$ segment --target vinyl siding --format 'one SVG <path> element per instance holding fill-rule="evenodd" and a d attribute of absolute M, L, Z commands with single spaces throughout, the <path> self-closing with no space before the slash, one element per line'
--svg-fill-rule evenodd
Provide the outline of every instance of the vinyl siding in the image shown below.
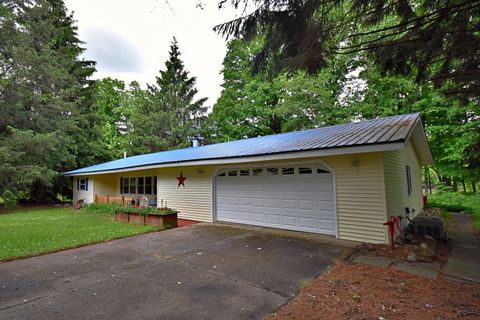
<path fill-rule="evenodd" d="M 94 199 L 94 179 L 92 179 L 92 176 L 79 176 L 73 178 L 73 203 L 77 202 L 79 200 L 84 199 L 85 204 L 86 203 L 93 203 Z M 77 179 L 82 179 L 84 178 L 88 178 L 88 191 L 82 190 L 77 190 Z"/>
<path fill-rule="evenodd" d="M 103 175 L 97 175 L 93 177 L 92 178 L 94 182 L 94 196 L 95 194 L 104 195 L 115 195 L 115 174 L 107 174 Z"/>
<path fill-rule="evenodd" d="M 385 183 L 387 206 L 387 211 L 389 216 L 396 215 L 400 215 L 405 216 L 407 207 L 415 210 L 415 214 L 410 214 L 410 218 L 417 214 L 422 210 L 423 206 L 422 194 L 423 194 L 422 188 L 421 167 L 417 154 L 411 142 L 408 142 L 404 150 L 384 152 Z M 408 195 L 407 177 L 406 170 L 406 165 L 410 166 L 411 170 L 412 184 L 412 193 Z M 402 224 L 407 224 L 408 220 L 403 218 Z"/>
<path fill-rule="evenodd" d="M 343 239 L 374 243 L 383 243 L 387 242 L 387 236 L 385 226 L 382 225 L 386 220 L 384 183 L 382 161 L 382 153 L 365 153 L 367 154 L 346 155 L 322 158 L 335 171 L 336 179 L 337 210 L 339 231 L 339 238 Z M 352 163 L 355 158 L 358 167 L 354 169 Z"/>
<path fill-rule="evenodd" d="M 213 222 L 212 205 L 212 176 L 214 172 L 214 167 L 210 166 L 195 166 L 193 167 L 169 168 L 159 169 L 158 175 L 158 198 L 159 204 L 162 199 L 167 202 L 168 207 L 174 208 L 180 211 L 179 218 L 209 222 Z M 185 187 L 182 186 L 178 187 L 178 181 L 176 178 L 182 173 L 187 178 L 185 181 Z"/>

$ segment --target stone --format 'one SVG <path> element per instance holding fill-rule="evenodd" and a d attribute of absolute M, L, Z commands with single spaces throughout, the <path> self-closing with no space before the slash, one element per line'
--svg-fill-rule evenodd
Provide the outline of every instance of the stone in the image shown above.
<path fill-rule="evenodd" d="M 391 265 L 394 261 L 392 258 L 383 257 L 363 256 L 358 256 L 354 261 L 355 264 L 362 264 L 378 266 L 386 268 Z"/>
<path fill-rule="evenodd" d="M 413 274 L 422 277 L 430 279 L 436 279 L 438 272 L 434 270 L 430 270 L 430 269 L 412 265 L 409 263 L 399 263 L 396 267 L 397 270 Z"/>
<path fill-rule="evenodd" d="M 416 256 L 412 253 L 413 254 L 408 255 L 406 259 L 408 262 L 416 262 L 417 260 Z"/>

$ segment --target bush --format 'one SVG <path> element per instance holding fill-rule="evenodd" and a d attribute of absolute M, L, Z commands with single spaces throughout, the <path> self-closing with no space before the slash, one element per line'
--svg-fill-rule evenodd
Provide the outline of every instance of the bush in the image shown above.
<path fill-rule="evenodd" d="M 18 205 L 19 195 L 16 194 L 11 191 L 7 190 L 3 193 L 2 198 L 4 207 L 11 208 L 15 207 Z"/>
<path fill-rule="evenodd" d="M 109 204 L 103 204 L 94 203 L 90 204 L 84 204 L 81 209 L 81 211 L 88 213 L 97 213 L 114 215 L 116 211 L 122 208 L 122 206 L 118 204 L 113 203 Z"/>
<path fill-rule="evenodd" d="M 480 194 L 466 194 L 450 192 L 436 192 L 428 196 L 428 201 L 429 207 L 439 207 L 444 209 L 448 211 L 455 212 L 466 211 L 472 214 L 472 218 L 474 219 L 477 230 L 480 230 Z"/>

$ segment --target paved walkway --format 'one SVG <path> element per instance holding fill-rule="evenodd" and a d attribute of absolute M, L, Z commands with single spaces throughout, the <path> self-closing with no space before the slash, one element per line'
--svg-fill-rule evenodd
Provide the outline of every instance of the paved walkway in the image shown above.
<path fill-rule="evenodd" d="M 480 242 L 473 233 L 473 222 L 470 215 L 458 213 L 453 215 L 454 221 L 454 230 L 451 235 L 453 239 L 453 251 L 447 263 L 442 272 L 447 276 L 455 279 L 471 281 L 480 283 Z"/>

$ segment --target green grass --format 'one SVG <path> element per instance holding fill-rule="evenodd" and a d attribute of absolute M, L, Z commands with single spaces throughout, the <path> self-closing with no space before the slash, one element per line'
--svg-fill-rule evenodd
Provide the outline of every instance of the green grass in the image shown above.
<path fill-rule="evenodd" d="M 467 211 L 472 214 L 475 224 L 476 229 L 480 231 L 480 194 L 465 194 L 449 192 L 439 192 L 428 195 L 428 202 L 430 207 L 440 207 L 448 211 L 456 212 L 463 211 Z"/>
<path fill-rule="evenodd" d="M 25 257 L 79 246 L 143 233 L 156 230 L 153 226 L 134 225 L 115 222 L 112 214 L 101 213 L 84 210 L 75 210 L 67 208 L 52 208 L 48 209 L 19 209 L 11 213 L 0 214 L 0 261 L 14 258 Z"/>

